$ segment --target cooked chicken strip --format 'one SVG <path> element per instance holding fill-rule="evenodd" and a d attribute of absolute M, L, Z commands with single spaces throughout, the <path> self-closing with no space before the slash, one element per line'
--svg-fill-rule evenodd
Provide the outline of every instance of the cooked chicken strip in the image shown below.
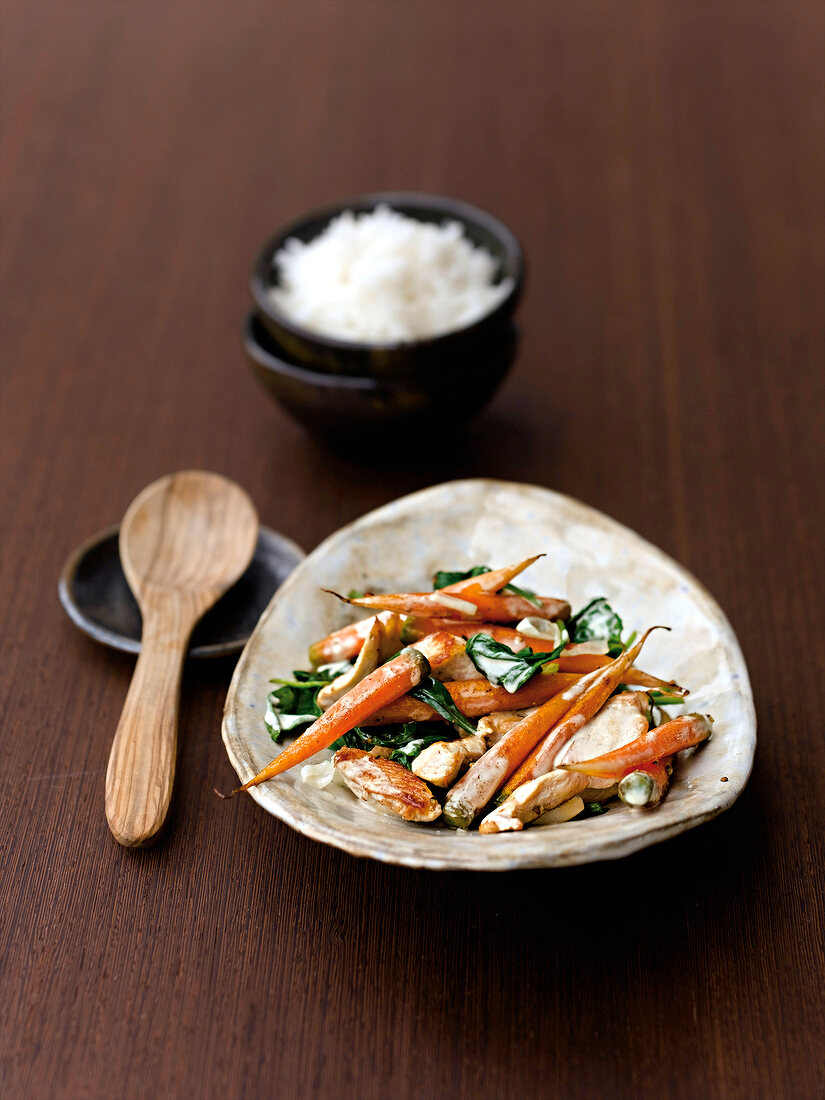
<path fill-rule="evenodd" d="M 335 766 L 340 772 L 349 788 L 359 799 L 375 802 L 408 821 L 430 822 L 440 815 L 442 809 L 424 782 L 405 767 L 393 761 L 374 757 L 360 749 L 345 747 L 338 750 L 333 759 Z"/>
<path fill-rule="evenodd" d="M 519 786 L 504 803 L 485 817 L 478 828 L 481 834 L 523 830 L 524 825 L 533 821 L 547 811 L 574 797 L 588 786 L 588 778 L 561 770 L 555 770 Z M 570 781 L 575 776 L 579 782 Z"/>
<path fill-rule="evenodd" d="M 449 787 L 454 781 L 464 766 L 480 757 L 487 749 L 484 737 L 477 735 L 472 735 L 452 742 L 437 742 L 424 749 L 412 762 L 412 771 L 424 781 L 440 787 Z"/>

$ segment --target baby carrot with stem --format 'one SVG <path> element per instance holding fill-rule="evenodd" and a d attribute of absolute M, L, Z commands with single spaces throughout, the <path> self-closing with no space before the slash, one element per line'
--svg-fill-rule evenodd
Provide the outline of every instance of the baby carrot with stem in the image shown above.
<path fill-rule="evenodd" d="M 478 760 L 450 791 L 443 812 L 444 819 L 455 827 L 468 828 L 475 817 L 539 742 L 555 755 L 560 747 L 597 712 L 621 680 L 624 673 L 637 657 L 654 626 L 632 647 L 604 668 L 586 676 L 570 689 L 554 697 L 506 733 L 503 738 Z"/>
<path fill-rule="evenodd" d="M 620 780 L 628 770 L 645 765 L 701 743 L 710 737 L 713 720 L 710 716 L 694 713 L 679 717 L 652 729 L 640 737 L 619 749 L 590 760 L 560 765 L 563 769 L 598 778 Z"/>
<path fill-rule="evenodd" d="M 437 591 L 430 593 L 399 593 L 359 597 L 350 600 L 331 590 L 325 590 L 351 605 L 375 611 L 388 610 L 399 614 L 423 617 L 436 616 L 448 617 L 457 616 L 466 620 L 481 620 L 496 623 L 517 622 L 526 617 L 536 617 L 548 619 L 566 619 L 570 613 L 570 605 L 565 601 L 550 597 L 536 597 L 537 603 L 517 595 L 465 592 L 460 596 L 445 592 Z M 467 607 L 455 606 L 459 601 Z"/>
<path fill-rule="evenodd" d="M 431 633 L 446 632 L 458 637 L 469 638 L 478 633 L 485 633 L 516 651 L 528 646 L 535 652 L 551 651 L 554 647 L 552 642 L 521 634 L 511 627 L 494 623 L 452 620 L 447 618 L 415 617 L 409 616 L 404 619 L 402 641 L 413 642 Z M 309 658 L 314 667 L 329 662 L 356 657 L 361 649 L 375 616 L 371 616 L 339 629 L 309 646 Z M 608 666 L 612 660 L 608 655 L 579 653 L 564 651 L 557 660 L 560 673 L 586 674 Z M 687 696 L 688 692 L 673 681 L 666 681 L 634 667 L 629 670 L 623 682 L 680 696 Z M 393 612 L 383 611 L 376 616 L 384 623 L 391 618 Z"/>
<path fill-rule="evenodd" d="M 231 792 L 230 797 L 270 779 L 301 763 L 365 720 L 378 710 L 413 688 L 434 669 L 439 668 L 464 648 L 457 639 L 447 634 L 435 634 L 404 650 L 396 657 L 367 676 L 329 708 L 301 735 L 255 776 L 246 783 Z"/>
<path fill-rule="evenodd" d="M 309 659 L 314 666 L 340 660 L 353 658 L 358 654 L 368 632 L 371 618 L 345 626 L 309 646 Z M 516 576 L 545 554 L 539 554 L 516 564 L 460 581 L 441 590 L 447 594 L 458 595 L 466 589 L 492 594 L 509 584 Z M 418 631 L 419 635 L 443 629 L 435 620 L 422 620 Z M 391 612 L 383 612 L 378 616 L 384 620 Z"/>

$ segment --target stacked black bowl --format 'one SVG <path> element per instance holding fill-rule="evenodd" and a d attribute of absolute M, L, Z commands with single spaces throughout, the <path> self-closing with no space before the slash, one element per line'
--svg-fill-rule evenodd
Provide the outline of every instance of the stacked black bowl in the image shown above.
<path fill-rule="evenodd" d="M 244 339 L 248 359 L 258 379 L 287 411 L 313 431 L 336 441 L 345 442 L 453 427 L 467 421 L 489 401 L 514 361 L 518 335 L 512 317 L 524 283 L 524 259 L 517 239 L 502 223 L 484 211 L 458 200 L 418 193 L 385 192 L 358 196 L 314 211 L 281 230 L 262 248 L 252 269 L 251 290 L 254 307 L 246 321 Z M 471 244 L 485 248 L 497 263 L 496 282 L 510 279 L 510 290 L 494 309 L 470 325 L 438 336 L 394 344 L 359 343 L 320 335 L 298 325 L 279 308 L 271 292 L 279 284 L 275 257 L 290 237 L 307 243 L 319 235 L 345 209 L 356 214 L 373 210 L 383 204 L 406 216 L 427 223 L 459 222 Z"/>

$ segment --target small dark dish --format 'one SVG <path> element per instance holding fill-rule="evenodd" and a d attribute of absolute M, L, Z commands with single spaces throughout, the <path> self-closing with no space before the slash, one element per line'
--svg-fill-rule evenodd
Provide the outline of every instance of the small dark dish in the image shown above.
<path fill-rule="evenodd" d="M 123 573 L 118 546 L 118 527 L 114 526 L 99 533 L 77 548 L 66 563 L 60 576 L 58 589 L 61 602 L 68 615 L 79 628 L 99 642 L 126 652 L 139 653 L 142 627 L 141 614 Z M 204 616 L 192 634 L 189 657 L 215 657 L 240 652 L 277 588 L 305 555 L 296 544 L 277 533 L 261 527 L 253 559 L 243 576 Z"/>
<path fill-rule="evenodd" d="M 356 376 L 361 378 L 433 375 L 449 372 L 462 374 L 467 366 L 486 354 L 492 344 L 500 343 L 520 296 L 524 279 L 524 261 L 521 247 L 512 232 L 496 218 L 481 209 L 455 199 L 421 193 L 387 192 L 362 195 L 315 210 L 284 228 L 267 243 L 255 261 L 251 276 L 251 294 L 260 318 L 269 334 L 289 362 L 315 370 Z M 306 330 L 289 319 L 277 307 L 268 292 L 279 282 L 273 259 L 289 237 L 307 242 L 317 236 L 333 218 L 347 210 L 359 213 L 373 210 L 378 204 L 386 204 L 398 212 L 421 221 L 440 224 L 446 220 L 461 222 L 470 241 L 487 249 L 498 262 L 497 282 L 510 276 L 514 286 L 498 307 L 472 324 L 452 332 L 407 343 L 383 344 L 361 343 L 328 337 Z"/>
<path fill-rule="evenodd" d="M 307 427 L 334 442 L 367 445 L 379 439 L 402 441 L 404 433 L 423 433 L 440 427 L 452 429 L 466 422 L 488 402 L 506 375 L 514 359 L 518 333 L 515 325 L 509 322 L 483 355 L 465 363 L 465 370 L 434 377 L 430 375 L 395 378 L 358 377 L 312 371 L 287 360 L 254 312 L 248 317 L 244 331 L 244 344 L 249 361 L 259 380 L 288 412 Z"/>

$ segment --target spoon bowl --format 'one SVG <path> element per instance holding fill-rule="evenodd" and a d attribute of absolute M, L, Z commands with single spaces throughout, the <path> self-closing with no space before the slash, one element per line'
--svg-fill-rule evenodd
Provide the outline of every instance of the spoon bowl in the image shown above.
<path fill-rule="evenodd" d="M 177 749 L 177 723 L 182 666 L 194 624 L 244 572 L 253 556 L 258 534 L 258 515 L 245 491 L 221 475 L 190 470 L 159 479 L 142 491 L 129 507 L 121 526 L 119 543 L 124 572 L 141 611 L 143 622 L 142 647 L 112 747 L 106 778 L 106 811 L 110 829 L 118 842 L 128 847 L 151 843 L 164 823 L 171 798 Z"/>

